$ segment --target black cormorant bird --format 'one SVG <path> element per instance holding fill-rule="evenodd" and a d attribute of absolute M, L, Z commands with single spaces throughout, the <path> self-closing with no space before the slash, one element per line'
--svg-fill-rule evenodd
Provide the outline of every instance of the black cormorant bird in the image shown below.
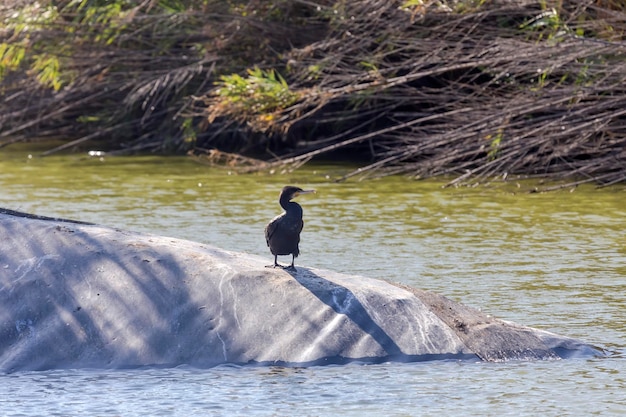
<path fill-rule="evenodd" d="M 314 193 L 316 190 L 304 190 L 298 187 L 292 186 L 285 186 L 280 193 L 279 201 L 281 206 L 285 212 L 277 216 L 266 226 L 265 231 L 266 242 L 275 258 L 273 267 L 279 267 L 277 260 L 277 255 L 292 255 L 292 264 L 287 268 L 294 268 L 294 260 L 299 254 L 299 248 L 300 234 L 303 228 L 303 214 L 302 207 L 297 203 L 290 200 L 301 194 L 310 193 Z"/>

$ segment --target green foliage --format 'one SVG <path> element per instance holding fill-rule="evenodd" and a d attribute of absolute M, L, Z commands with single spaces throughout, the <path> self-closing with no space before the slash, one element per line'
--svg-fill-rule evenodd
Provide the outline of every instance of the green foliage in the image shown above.
<path fill-rule="evenodd" d="M 50 87 L 57 91 L 62 87 L 61 75 L 59 68 L 59 60 L 54 56 L 46 54 L 35 55 L 31 68 L 36 74 L 36 78 L 41 85 L 45 87 Z"/>
<path fill-rule="evenodd" d="M 582 66 L 576 75 L 575 84 L 581 86 L 586 86 L 590 84 L 590 77 L 589 72 L 591 65 L 589 61 L 590 60 L 585 59 L 583 62 L 584 65 Z"/>
<path fill-rule="evenodd" d="M 5 18 L 5 25 L 13 34 L 9 42 L 0 44 L 0 81 L 10 71 L 16 71 L 23 65 L 41 86 L 58 91 L 73 75 L 63 68 L 67 60 L 64 56 L 71 55 L 70 44 L 64 34 L 83 42 L 87 41 L 87 37 L 92 37 L 97 42 L 112 43 L 123 26 L 119 23 L 124 16 L 122 12 L 123 4 L 130 3 L 122 0 L 101 2 L 72 0 L 61 10 L 51 5 L 44 6 L 38 3 L 26 4 Z M 75 25 L 59 24 L 63 22 L 62 16 L 75 16 Z M 53 27 L 55 38 L 45 34 Z M 82 36 L 78 32 L 79 27 L 83 29 Z"/>
<path fill-rule="evenodd" d="M 402 9 L 409 9 L 413 7 L 420 6 L 424 6 L 424 1 L 422 0 L 405 0 L 400 7 Z"/>
<path fill-rule="evenodd" d="M 274 127 L 278 113 L 300 100 L 301 94 L 291 91 L 286 81 L 274 69 L 264 70 L 256 67 L 247 71 L 247 77 L 243 77 L 238 74 L 224 75 L 220 77 L 220 81 L 216 82 L 217 87 L 213 92 L 208 111 L 208 120 L 212 123 L 217 117 L 224 116 L 246 122 L 255 129 L 261 131 L 269 130 Z"/>
<path fill-rule="evenodd" d="M 181 128 L 183 135 L 183 142 L 187 145 L 191 146 L 195 145 L 197 138 L 197 134 L 193 122 L 193 118 L 189 117 L 186 117 L 181 124 Z"/>
<path fill-rule="evenodd" d="M 0 81 L 11 71 L 19 69 L 23 62 L 29 61 L 29 72 L 33 75 L 40 85 L 47 88 L 51 88 L 55 91 L 60 90 L 63 85 L 65 80 L 69 79 L 70 73 L 62 74 L 60 70 L 61 66 L 59 58 L 53 54 L 44 53 L 36 54 L 29 58 L 27 54 L 28 49 L 20 43 L 11 44 L 5 43 L 0 43 Z"/>
<path fill-rule="evenodd" d="M 14 9 L 3 21 L 4 31 L 13 35 L 7 37 L 8 41 L 0 43 L 0 82 L 9 72 L 17 70 L 24 64 L 28 62 L 28 57 L 29 51 L 32 47 L 31 36 L 35 33 L 45 27 L 59 17 L 54 7 L 45 7 L 34 1 L 32 4 L 27 3 L 23 7 Z"/>
<path fill-rule="evenodd" d="M 321 65 L 319 64 L 313 64 L 308 66 L 307 71 L 308 71 L 308 75 L 307 79 L 310 80 L 315 80 L 319 79 L 322 74 L 323 69 Z"/>
<path fill-rule="evenodd" d="M 498 155 L 504 135 L 504 130 L 499 128 L 495 136 L 489 135 L 487 137 L 488 140 L 490 140 L 490 148 L 487 157 L 489 161 L 493 161 L 493 160 L 497 159 Z"/>
<path fill-rule="evenodd" d="M 548 69 L 538 69 L 537 72 L 537 77 L 533 79 L 532 77 L 531 82 L 536 85 L 529 87 L 531 91 L 537 91 L 545 87 L 550 74 L 550 70 Z"/>
<path fill-rule="evenodd" d="M 79 123 L 96 123 L 101 121 L 101 118 L 97 116 L 89 115 L 83 115 L 81 116 L 80 116 L 75 120 Z"/>
<path fill-rule="evenodd" d="M 8 72 L 15 70 L 19 67 L 23 60 L 25 56 L 26 48 L 19 44 L 0 43 L 0 81 L 5 77 Z"/>
<path fill-rule="evenodd" d="M 459 14 L 469 13 L 474 12 L 480 9 L 486 2 L 486 0 L 463 0 L 454 3 L 454 11 Z"/>
<path fill-rule="evenodd" d="M 288 85 L 282 76 L 272 69 L 266 71 L 256 67 L 247 71 L 249 75 L 245 78 L 237 74 L 221 76 L 215 94 L 231 109 L 232 113 L 270 113 L 290 106 L 298 100 L 299 95 L 291 91 Z"/>
<path fill-rule="evenodd" d="M 151 30 L 162 31 L 163 35 L 158 38 L 161 48 L 154 48 L 155 55 L 170 49 L 173 37 L 168 35 L 168 31 L 174 30 L 176 24 L 171 24 L 171 19 L 159 16 L 178 13 L 186 13 L 188 7 L 206 5 L 207 1 L 162 0 L 148 4 L 129 0 L 70 0 L 65 2 L 37 2 L 27 3 L 11 12 L 0 16 L 7 37 L 4 43 L 0 43 L 0 82 L 9 72 L 22 69 L 24 74 L 31 76 L 42 86 L 57 91 L 76 77 L 76 73 L 70 69 L 74 62 L 74 57 L 77 52 L 91 48 L 95 51 L 109 46 L 127 47 L 132 44 L 131 48 L 146 46 L 136 44 L 137 36 L 127 36 L 129 31 L 148 26 L 137 26 L 135 20 L 138 13 L 143 12 L 145 17 L 151 13 L 155 16 L 151 22 L 163 23 L 166 27 L 151 26 Z"/>
<path fill-rule="evenodd" d="M 118 0 L 102 2 L 96 1 L 72 0 L 62 11 L 67 15 L 74 15 L 77 27 L 86 30 L 87 37 L 92 37 L 95 42 L 107 44 L 112 44 L 119 36 L 122 31 L 126 26 L 125 19 L 132 9 L 127 8 L 129 2 L 122 0 Z M 68 27 L 69 32 L 74 31 L 74 27 Z"/>
<path fill-rule="evenodd" d="M 365 61 L 361 61 L 360 63 L 359 61 L 359 65 L 366 69 L 366 70 L 371 71 L 378 73 L 380 71 L 375 63 Z"/>
<path fill-rule="evenodd" d="M 15 9 L 3 22 L 4 28 L 12 32 L 15 39 L 22 34 L 33 33 L 44 28 L 54 22 L 59 16 L 57 9 L 50 5 L 45 6 L 38 2 L 27 3 L 20 7 Z"/>
<path fill-rule="evenodd" d="M 182 13 L 186 11 L 189 6 L 186 1 L 178 0 L 158 0 L 158 6 L 166 12 L 171 14 L 178 13 Z"/>

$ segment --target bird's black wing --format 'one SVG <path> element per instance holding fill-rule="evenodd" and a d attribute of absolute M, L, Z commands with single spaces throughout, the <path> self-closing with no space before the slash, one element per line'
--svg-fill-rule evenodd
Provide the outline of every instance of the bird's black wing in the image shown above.
<path fill-rule="evenodd" d="M 270 241 L 273 235 L 277 229 L 281 216 L 277 216 L 271 221 L 267 225 L 265 229 L 265 235 L 266 241 L 268 248 L 270 245 Z"/>

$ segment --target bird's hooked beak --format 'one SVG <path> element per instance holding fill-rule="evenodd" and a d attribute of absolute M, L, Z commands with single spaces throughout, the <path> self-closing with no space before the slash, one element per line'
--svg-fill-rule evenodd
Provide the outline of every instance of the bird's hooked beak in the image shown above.
<path fill-rule="evenodd" d="M 296 197 L 303 194 L 309 194 L 316 193 L 316 190 L 314 189 L 310 189 L 312 190 L 304 190 L 298 191 L 294 193 L 293 197 Z"/>

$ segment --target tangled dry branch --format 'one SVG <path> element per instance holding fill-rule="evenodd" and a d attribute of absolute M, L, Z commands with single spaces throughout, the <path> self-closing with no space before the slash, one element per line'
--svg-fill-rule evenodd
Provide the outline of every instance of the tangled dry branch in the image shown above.
<path fill-rule="evenodd" d="M 462 15 L 434 8 L 420 10 L 425 13 L 419 17 L 400 7 L 401 2 L 372 1 L 346 2 L 342 18 L 324 40 L 290 51 L 287 58 L 294 89 L 305 92 L 297 104 L 281 111 L 273 128 L 282 128 L 282 140 L 295 144 L 292 152 L 274 160 L 272 166 L 295 163 L 332 152 L 358 149 L 370 154 L 372 161 L 346 176 L 406 174 L 419 178 L 443 175 L 457 176 L 451 183 L 478 182 L 494 176 L 506 177 L 513 174 L 609 184 L 626 180 L 626 44 L 622 39 L 626 29 L 626 15 L 623 10 L 603 9 L 596 3 L 564 5 L 560 10 L 541 8 L 537 2 L 501 1 Z M 601 39 L 592 36 L 610 26 L 614 37 Z M 591 22 L 580 17 L 592 14 L 607 16 Z"/>
<path fill-rule="evenodd" d="M 187 151 L 191 147 L 213 150 L 212 156 L 238 153 L 265 159 L 256 166 L 249 157 L 241 170 L 296 166 L 328 154 L 358 155 L 362 166 L 345 177 L 403 174 L 419 178 L 443 175 L 454 177 L 450 184 L 477 183 L 493 177 L 536 176 L 605 185 L 626 181 L 626 7 L 620 0 L 490 0 L 408 1 L 404 0 L 184 1 L 116 2 L 131 6 L 115 29 L 110 42 L 96 41 L 112 28 L 75 25 L 76 17 L 67 13 L 52 23 L 24 36 L 33 54 L 52 53 L 47 47 L 72 44 L 56 52 L 70 78 L 57 92 L 37 86 L 28 71 L 6 73 L 0 85 L 4 112 L 0 116 L 0 146 L 35 138 L 64 137 L 67 142 L 50 152 L 102 138 L 113 149 L 132 151 Z M 261 87 L 265 76 L 278 72 L 266 90 L 283 98 L 262 104 L 263 97 L 252 97 L 249 112 L 245 104 L 227 105 L 238 98 L 219 93 L 219 77 L 242 74 L 233 78 L 245 92 L 246 70 Z M 178 12 L 163 12 L 156 9 L 168 3 L 187 6 Z M 0 42 L 14 42 L 17 34 L 0 30 Z M 0 18 L 11 11 L 0 8 Z"/>
<path fill-rule="evenodd" d="M 300 124 L 293 132 L 324 131 L 324 124 L 336 124 L 345 108 L 351 107 L 359 116 L 341 132 L 330 128 L 333 140 L 311 140 L 289 158 L 281 158 L 276 164 L 290 163 L 360 143 L 371 152 L 373 161 L 347 176 L 409 174 L 417 178 L 445 175 L 458 176 L 451 184 L 482 181 L 494 176 L 506 177 L 513 174 L 609 184 L 626 180 L 626 46 L 621 36 L 607 40 L 592 39 L 568 22 L 580 21 L 581 8 L 573 8 L 570 15 L 559 16 L 559 27 L 550 32 L 518 29 L 546 15 L 534 2 L 505 2 L 477 12 L 459 15 L 442 12 L 429 12 L 416 22 L 394 4 L 384 1 L 354 2 L 355 9 L 346 12 L 351 18 L 326 40 L 291 52 L 290 62 L 299 75 L 300 85 L 309 87 L 311 65 L 321 69 L 316 95 L 285 111 L 285 122 Z M 597 9 L 596 13 L 612 17 L 613 32 L 624 35 L 626 29 L 626 16 L 623 11 Z M 584 22 L 585 32 L 596 31 L 607 22 Z M 316 111 L 302 117 L 310 107 Z M 363 124 L 355 133 L 351 126 Z M 356 70 L 366 65 L 369 71 Z"/>

